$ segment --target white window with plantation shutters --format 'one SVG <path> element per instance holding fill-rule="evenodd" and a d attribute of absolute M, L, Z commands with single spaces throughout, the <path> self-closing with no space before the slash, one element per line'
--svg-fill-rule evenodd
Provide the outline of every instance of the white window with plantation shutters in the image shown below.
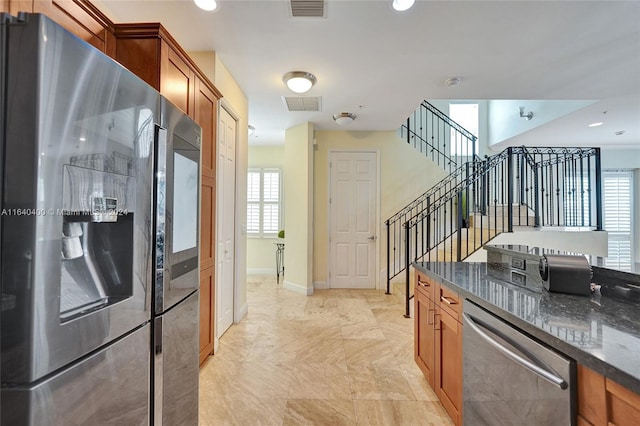
<path fill-rule="evenodd" d="M 247 234 L 259 237 L 271 237 L 276 236 L 281 227 L 281 172 L 279 169 L 267 168 L 262 169 L 250 169 L 248 172 L 248 179 L 247 200 L 248 204 L 247 219 Z"/>
<path fill-rule="evenodd" d="M 605 260 L 605 266 L 627 271 L 632 271 L 632 263 L 634 258 L 632 210 L 633 202 L 633 173 L 628 171 L 603 172 L 603 206 L 604 228 L 608 233 L 608 256 Z"/>

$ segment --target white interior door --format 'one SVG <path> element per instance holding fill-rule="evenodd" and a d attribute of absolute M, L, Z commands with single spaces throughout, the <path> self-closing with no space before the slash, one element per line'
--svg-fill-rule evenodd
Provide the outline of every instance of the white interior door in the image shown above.
<path fill-rule="evenodd" d="M 376 228 L 377 196 L 377 152 L 330 152 L 330 182 L 329 205 L 330 234 L 329 247 L 329 287 L 334 288 L 376 288 L 376 270 L 377 234 Z"/>
<path fill-rule="evenodd" d="M 216 329 L 218 338 L 232 325 L 234 316 L 234 288 L 235 242 L 234 238 L 235 220 L 235 159 L 237 122 L 225 109 L 221 107 L 219 122 L 217 176 L 217 229 L 216 233 L 217 243 L 217 292 L 216 314 L 217 320 Z"/>

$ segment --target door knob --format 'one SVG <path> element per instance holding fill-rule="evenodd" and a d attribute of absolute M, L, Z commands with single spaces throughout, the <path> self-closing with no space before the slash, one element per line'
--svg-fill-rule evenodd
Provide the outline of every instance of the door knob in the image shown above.
<path fill-rule="evenodd" d="M 368 240 L 373 241 L 377 240 L 376 239 L 376 236 L 372 235 L 373 236 L 369 236 L 368 239 Z"/>

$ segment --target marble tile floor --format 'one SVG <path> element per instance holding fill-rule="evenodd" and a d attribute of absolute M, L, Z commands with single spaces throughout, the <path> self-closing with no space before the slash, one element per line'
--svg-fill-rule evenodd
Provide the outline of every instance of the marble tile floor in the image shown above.
<path fill-rule="evenodd" d="M 413 320 L 403 317 L 403 301 L 400 295 L 387 295 L 377 290 L 318 290 L 308 297 L 284 289 L 270 276 L 249 276 L 247 284 L 248 314 L 239 324 L 234 324 L 221 338 L 218 352 L 200 369 L 200 426 L 219 425 L 389 425 L 448 425 L 452 423 L 413 360 Z"/>

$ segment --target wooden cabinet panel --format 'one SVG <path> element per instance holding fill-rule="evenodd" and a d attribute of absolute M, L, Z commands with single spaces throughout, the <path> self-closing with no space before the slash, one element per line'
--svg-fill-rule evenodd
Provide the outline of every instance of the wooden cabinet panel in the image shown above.
<path fill-rule="evenodd" d="M 436 290 L 436 294 L 435 301 L 450 315 L 458 321 L 462 321 L 460 316 L 462 312 L 460 299 L 459 294 L 441 285 L 437 285 Z"/>
<path fill-rule="evenodd" d="M 214 267 L 215 263 L 214 255 L 215 235 L 215 196 L 216 198 L 214 179 L 207 176 L 203 176 L 201 186 L 201 210 L 200 261 L 201 269 L 208 269 Z"/>
<path fill-rule="evenodd" d="M 207 175 L 215 179 L 217 135 L 216 133 L 217 125 L 217 99 L 213 91 L 207 87 L 201 79 L 196 79 L 195 107 L 194 116 L 194 120 L 202 127 L 202 142 L 201 157 L 203 174 Z"/>
<path fill-rule="evenodd" d="M 425 296 L 420 289 L 415 293 L 414 312 L 414 338 L 415 342 L 414 347 L 414 358 L 418 366 L 422 371 L 431 387 L 433 388 L 435 384 L 435 334 L 434 325 L 435 307 L 433 301 Z"/>
<path fill-rule="evenodd" d="M 634 426 L 640 424 L 640 395 L 630 390 L 610 379 L 582 365 L 578 365 L 577 373 L 578 401 L 578 420 L 586 422 L 585 424 L 596 426 Z"/>
<path fill-rule="evenodd" d="M 578 394 L 578 413 L 592 424 L 597 425 L 606 425 L 606 407 L 605 380 L 603 376 L 580 364 L 577 366 Z"/>
<path fill-rule="evenodd" d="M 148 84 L 158 90 L 160 89 L 160 70 L 158 66 L 151 66 L 149 65 L 157 63 L 160 53 L 160 40 L 152 38 L 142 38 L 138 39 L 132 38 L 118 38 L 116 42 L 116 59 L 124 66 Z"/>
<path fill-rule="evenodd" d="M 444 407 L 456 425 L 461 425 L 462 401 L 462 325 L 440 305 L 436 307 L 436 319 L 435 323 L 436 335 L 435 339 L 436 349 L 436 381 L 435 391 Z"/>
<path fill-rule="evenodd" d="M 577 418 L 577 426 L 593 426 L 590 422 L 580 415 L 578 415 Z"/>
<path fill-rule="evenodd" d="M 84 40 L 111 57 L 115 57 L 115 37 L 113 33 L 113 23 L 94 6 L 90 3 L 77 0 L 37 0 L 33 2 L 33 13 L 43 13 L 72 33 Z"/>
<path fill-rule="evenodd" d="M 433 300 L 435 296 L 435 289 L 436 285 L 435 281 L 425 275 L 420 273 L 421 272 L 416 272 L 416 289 L 419 289 L 425 292 L 429 298 Z"/>
<path fill-rule="evenodd" d="M 627 425 L 636 425 L 640 424 L 640 395 L 639 395 L 611 380 L 607 378 L 605 381 L 605 385 L 607 397 L 606 406 L 607 404 L 607 420 L 609 425 L 616 425 L 620 426 Z"/>
<path fill-rule="evenodd" d="M 214 268 L 209 268 L 200 272 L 200 351 L 199 360 L 201 365 L 205 362 L 209 355 L 213 354 L 214 338 L 215 334 L 214 325 L 214 311 L 215 291 Z"/>
<path fill-rule="evenodd" d="M 160 92 L 171 102 L 192 118 L 194 113 L 193 108 L 194 101 L 193 97 L 195 90 L 195 75 L 184 60 L 171 48 L 164 41 L 161 46 L 162 51 L 161 58 Z"/>

